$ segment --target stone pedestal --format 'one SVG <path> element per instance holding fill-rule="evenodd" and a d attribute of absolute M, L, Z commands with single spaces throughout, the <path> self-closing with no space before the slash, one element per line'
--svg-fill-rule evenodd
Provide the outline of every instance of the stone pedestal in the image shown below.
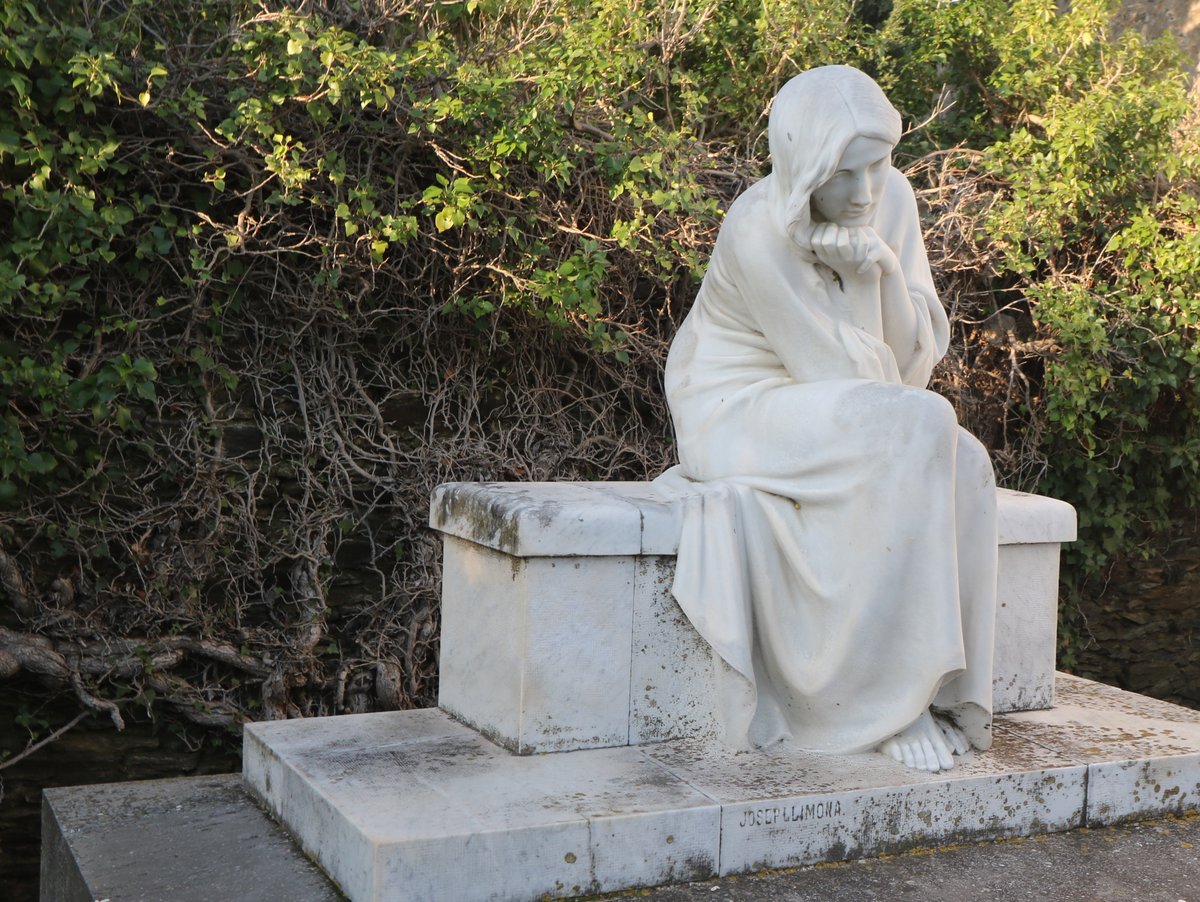
<path fill-rule="evenodd" d="M 655 493 L 648 483 L 474 483 L 441 485 L 433 496 L 430 525 L 444 535 L 440 706 L 510 749 L 522 753 L 605 747 L 703 735 L 712 730 L 713 669 L 710 651 L 670 595 L 680 528 L 679 506 Z M 998 494 L 999 558 L 993 706 L 996 713 L 1047 708 L 1053 706 L 1059 546 L 1075 538 L 1075 512 L 1068 504 L 1040 496 L 1002 490 Z"/>
<path fill-rule="evenodd" d="M 1061 675 L 1056 708 L 998 716 L 993 750 L 966 755 L 951 771 L 931 774 L 911 770 L 879 754 L 836 756 L 727 751 L 716 743 L 686 740 L 549 754 L 519 755 L 498 746 L 438 710 L 401 712 L 255 724 L 247 726 L 244 775 L 249 787 L 355 902 L 522 900 L 600 893 L 631 887 L 845 859 L 981 839 L 1022 836 L 1194 809 L 1200 801 L 1200 713 Z"/>

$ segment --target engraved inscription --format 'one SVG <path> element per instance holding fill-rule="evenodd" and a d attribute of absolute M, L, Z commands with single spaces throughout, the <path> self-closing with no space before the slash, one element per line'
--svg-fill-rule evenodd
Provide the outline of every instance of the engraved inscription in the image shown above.
<path fill-rule="evenodd" d="M 840 816 L 842 812 L 841 802 L 837 800 L 828 801 L 810 802 L 775 807 L 751 809 L 744 811 L 738 826 L 744 828 L 773 825 L 773 824 L 811 821 Z"/>

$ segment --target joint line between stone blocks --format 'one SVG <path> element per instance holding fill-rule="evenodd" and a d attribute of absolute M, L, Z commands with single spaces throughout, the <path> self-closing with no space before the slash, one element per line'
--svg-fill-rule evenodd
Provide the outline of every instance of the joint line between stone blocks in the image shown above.
<path fill-rule="evenodd" d="M 644 531 L 644 514 L 638 508 L 639 532 L 639 552 L 632 557 L 632 578 L 630 582 L 631 602 L 629 611 L 630 617 L 629 625 L 630 651 L 628 678 L 626 731 L 625 745 L 632 745 L 635 710 L 634 699 L 635 692 L 634 679 L 634 670 L 636 655 L 636 622 L 640 571 L 644 561 L 644 556 L 641 551 L 641 536 Z"/>

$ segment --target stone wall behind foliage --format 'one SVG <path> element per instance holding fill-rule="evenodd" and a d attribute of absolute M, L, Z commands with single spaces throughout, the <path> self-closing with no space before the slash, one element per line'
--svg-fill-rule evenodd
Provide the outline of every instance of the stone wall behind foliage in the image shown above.
<path fill-rule="evenodd" d="M 1194 514 L 1177 522 L 1176 531 L 1149 559 L 1127 559 L 1112 567 L 1107 585 L 1095 586 L 1080 605 L 1080 634 L 1083 645 L 1076 652 L 1076 672 L 1128 689 L 1200 709 L 1200 523 Z"/>
<path fill-rule="evenodd" d="M 240 748 L 234 736 L 184 736 L 163 726 L 131 719 L 124 732 L 116 733 L 104 718 L 83 722 L 60 739 L 0 773 L 0 898 L 6 902 L 38 902 L 41 789 L 62 786 L 236 772 L 240 766 Z M 35 684 L 22 680 L 18 685 L 8 684 L 0 695 L 0 749 L 19 751 L 27 734 L 16 719 L 36 706 L 40 694 Z M 76 705 L 68 699 L 38 707 L 38 716 L 59 723 L 71 717 Z"/>
<path fill-rule="evenodd" d="M 1131 27 L 1151 39 L 1169 31 L 1175 36 L 1182 51 L 1192 60 L 1195 67 L 1194 72 L 1200 72 L 1200 3 L 1195 0 L 1126 0 L 1114 18 L 1114 25 L 1120 31 Z"/>

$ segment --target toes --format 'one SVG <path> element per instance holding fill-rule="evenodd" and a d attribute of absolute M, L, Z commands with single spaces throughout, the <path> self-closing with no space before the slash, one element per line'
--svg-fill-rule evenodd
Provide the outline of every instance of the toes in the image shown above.
<path fill-rule="evenodd" d="M 923 737 L 921 741 L 921 751 L 926 765 L 921 769 L 932 772 L 936 772 L 941 769 L 941 762 L 938 754 L 935 750 L 934 745 L 929 738 Z"/>
<path fill-rule="evenodd" d="M 877 746 L 878 751 L 910 768 L 933 773 L 951 769 L 954 765 L 954 755 L 967 753 L 971 747 L 964 733 L 954 724 L 946 718 L 927 710 L 910 727 Z"/>
<path fill-rule="evenodd" d="M 954 765 L 951 749 L 949 745 L 939 737 L 934 743 L 940 770 L 946 770 L 951 769 Z"/>
<path fill-rule="evenodd" d="M 935 715 L 935 721 L 941 733 L 953 754 L 962 755 L 970 751 L 970 743 L 965 734 L 959 727 L 946 717 L 939 715 Z"/>
<path fill-rule="evenodd" d="M 954 753 L 959 755 L 966 754 L 970 749 L 970 745 L 965 735 L 955 727 L 953 735 L 950 738 Z"/>

